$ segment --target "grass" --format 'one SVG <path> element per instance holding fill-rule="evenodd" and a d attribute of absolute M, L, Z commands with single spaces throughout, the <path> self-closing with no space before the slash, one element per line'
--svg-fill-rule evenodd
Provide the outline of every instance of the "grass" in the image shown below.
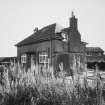
<path fill-rule="evenodd" d="M 65 77 L 64 75 L 58 78 L 55 78 L 53 71 L 53 68 L 51 67 L 48 69 L 42 68 L 42 69 L 37 65 L 38 66 L 33 65 L 26 73 L 26 70 L 22 68 L 19 64 L 16 64 L 7 68 L 6 69 L 5 67 L 3 73 L 1 73 L 1 77 L 2 79 L 0 80 L 1 88 L 2 91 L 0 91 L 1 103 L 3 105 L 101 105 L 100 96 L 101 94 L 105 99 L 105 92 L 102 93 L 102 91 L 100 87 L 100 82 L 98 78 L 96 87 L 93 88 L 89 87 L 86 77 L 85 76 L 83 80 L 81 85 L 79 77 L 78 75 L 78 78 L 69 77 Z M 74 69 L 76 69 L 75 67 Z"/>

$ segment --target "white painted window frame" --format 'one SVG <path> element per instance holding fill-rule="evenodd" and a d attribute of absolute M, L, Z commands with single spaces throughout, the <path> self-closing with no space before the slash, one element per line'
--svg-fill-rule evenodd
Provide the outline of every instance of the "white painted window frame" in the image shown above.
<path fill-rule="evenodd" d="M 44 64 L 48 64 L 49 62 L 48 56 L 47 52 L 43 51 L 39 53 L 39 63 Z"/>
<path fill-rule="evenodd" d="M 22 54 L 21 57 L 21 62 L 22 64 L 26 64 L 27 62 L 27 55 L 26 54 Z"/>
<path fill-rule="evenodd" d="M 64 39 L 61 41 L 66 42 L 68 41 L 68 35 L 65 33 L 63 33 L 61 34 Z"/>

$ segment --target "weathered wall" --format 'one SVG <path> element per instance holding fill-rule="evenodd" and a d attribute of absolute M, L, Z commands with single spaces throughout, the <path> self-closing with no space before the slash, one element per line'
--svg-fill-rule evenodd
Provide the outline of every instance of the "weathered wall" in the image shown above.
<path fill-rule="evenodd" d="M 33 52 L 45 50 L 46 48 L 50 47 L 50 42 L 47 41 L 43 43 L 34 44 L 26 45 L 19 47 L 18 48 L 18 54 L 20 54 L 28 52 Z"/>
<path fill-rule="evenodd" d="M 63 52 L 64 50 L 62 41 L 57 40 L 53 40 L 53 52 Z"/>
<path fill-rule="evenodd" d="M 17 48 L 18 53 L 17 51 L 18 55 L 19 62 L 21 59 L 21 55 L 25 53 L 27 53 L 30 58 L 30 54 L 33 54 L 37 52 L 42 51 L 48 50 L 49 47 L 50 49 L 50 42 L 49 41 L 45 41 L 47 42 L 34 44 L 26 45 L 22 46 Z M 37 53 L 36 56 L 38 56 Z M 29 61 L 29 58 L 28 59 Z"/>
<path fill-rule="evenodd" d="M 65 48 L 65 47 L 61 41 L 57 40 L 53 40 L 52 43 L 52 44 L 51 46 L 51 41 L 47 41 L 39 43 L 37 43 L 29 45 L 25 45 L 17 48 L 17 52 L 19 61 L 20 61 L 21 55 L 25 53 L 29 54 L 33 53 L 32 54 L 37 52 L 37 53 L 41 51 L 47 51 L 49 47 L 49 52 L 51 49 L 52 46 L 52 54 L 53 57 L 55 53 L 58 52 L 63 52 Z M 38 53 L 36 56 L 38 57 Z"/>
<path fill-rule="evenodd" d="M 80 49 L 81 37 L 78 31 L 74 30 L 70 30 L 69 41 L 69 51 L 72 52 L 80 52 Z"/>

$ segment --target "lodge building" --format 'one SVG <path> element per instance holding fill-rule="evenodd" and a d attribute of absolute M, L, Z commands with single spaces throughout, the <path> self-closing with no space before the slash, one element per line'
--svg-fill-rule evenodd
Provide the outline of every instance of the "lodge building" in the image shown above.
<path fill-rule="evenodd" d="M 78 68 L 76 72 L 80 73 L 82 72 L 80 71 L 84 71 L 85 65 L 86 64 L 88 63 L 88 66 L 90 67 L 89 59 L 90 59 L 88 55 L 86 54 L 90 54 L 89 49 L 90 48 L 86 48 L 86 44 L 88 43 L 82 41 L 81 39 L 81 35 L 78 29 L 78 20 L 75 16 L 73 12 L 72 13 L 71 17 L 69 21 L 69 26 L 66 28 L 62 28 L 59 24 L 55 23 L 44 27 L 41 29 L 35 28 L 34 33 L 20 42 L 16 44 L 17 48 L 17 57 L 18 61 L 22 64 L 27 68 L 30 68 L 33 61 L 36 66 L 37 64 L 42 66 L 46 65 L 47 68 L 49 65 L 54 67 L 54 72 L 56 73 L 60 71 L 59 66 L 61 64 L 63 64 L 63 69 L 68 73 L 66 74 L 71 75 L 71 71 L 72 72 L 75 72 L 75 70 L 73 71 L 73 67 Z M 103 54 L 103 51 L 101 51 L 100 54 Z M 88 60 L 88 62 L 86 61 Z"/>
<path fill-rule="evenodd" d="M 75 17 L 73 12 L 72 11 L 72 15 L 70 19 L 69 25 L 67 28 L 63 28 L 59 25 L 56 23 L 43 27 L 45 28 L 40 29 L 36 28 L 34 31 L 34 33 L 27 38 L 23 40 L 17 44 L 16 43 L 17 49 L 17 55 L 19 62 L 27 66 L 27 68 L 31 66 L 33 60 L 34 62 L 34 64 L 38 64 L 43 66 L 44 65 L 49 65 L 53 66 L 55 71 L 59 71 L 59 66 L 62 62 L 63 64 L 63 68 L 66 72 L 70 73 L 74 65 L 74 61 L 76 67 L 80 67 L 82 70 L 82 68 L 85 64 L 86 60 L 85 51 L 86 47 L 86 43 L 82 41 L 81 40 L 81 35 L 78 29 L 78 19 Z"/>

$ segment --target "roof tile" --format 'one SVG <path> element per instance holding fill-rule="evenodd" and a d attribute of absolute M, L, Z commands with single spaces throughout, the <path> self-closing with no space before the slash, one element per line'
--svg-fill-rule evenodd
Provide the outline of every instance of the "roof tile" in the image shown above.
<path fill-rule="evenodd" d="M 39 32 L 34 33 L 20 42 L 17 44 L 15 45 L 17 46 L 21 46 L 29 44 L 36 43 L 43 41 L 50 40 L 52 38 L 53 39 L 57 39 L 61 40 L 61 36 L 57 35 L 57 31 L 56 26 L 58 28 L 56 23 L 49 25 L 45 27 L 38 31 Z M 56 30 L 56 34 L 55 32 Z M 59 30 L 58 29 L 58 31 L 59 31 Z"/>
<path fill-rule="evenodd" d="M 104 52 L 103 49 L 102 49 L 99 47 L 86 47 L 86 51 L 89 52 Z"/>

